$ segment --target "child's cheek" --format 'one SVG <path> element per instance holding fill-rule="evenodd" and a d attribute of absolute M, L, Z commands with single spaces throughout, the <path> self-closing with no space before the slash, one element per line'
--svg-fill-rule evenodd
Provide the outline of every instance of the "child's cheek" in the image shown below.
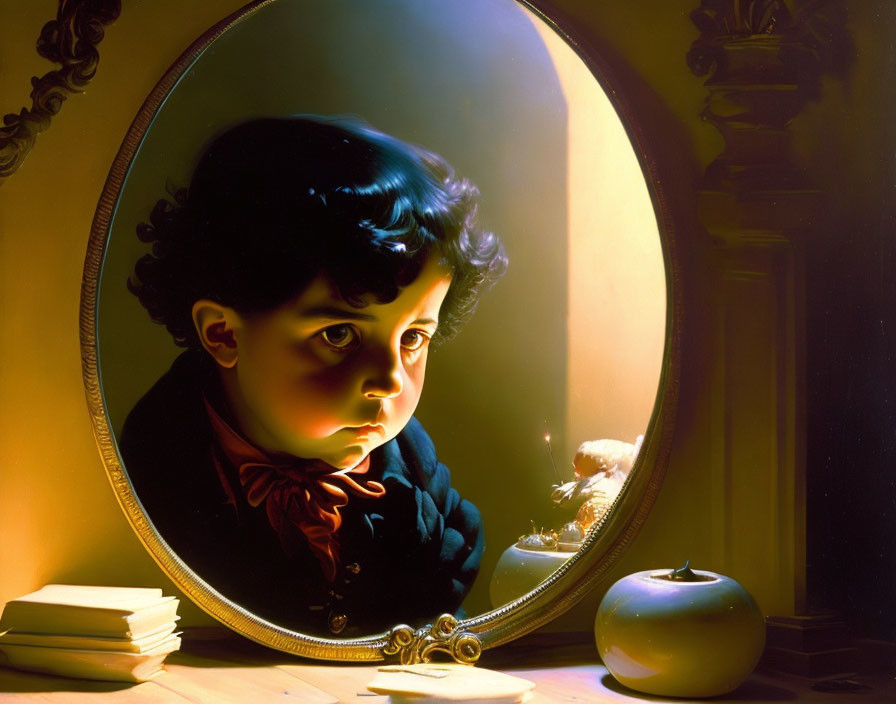
<path fill-rule="evenodd" d="M 344 374 L 340 369 L 331 368 L 312 375 L 302 375 L 295 377 L 293 385 L 293 393 L 297 398 L 297 402 L 306 405 L 312 402 L 316 406 L 329 409 L 336 409 L 347 403 L 361 399 L 360 384 L 349 375 Z"/>
<path fill-rule="evenodd" d="M 420 400 L 425 378 L 425 365 L 420 366 L 412 368 L 407 371 L 404 387 L 402 393 L 395 401 L 397 409 L 406 422 L 413 414 Z"/>

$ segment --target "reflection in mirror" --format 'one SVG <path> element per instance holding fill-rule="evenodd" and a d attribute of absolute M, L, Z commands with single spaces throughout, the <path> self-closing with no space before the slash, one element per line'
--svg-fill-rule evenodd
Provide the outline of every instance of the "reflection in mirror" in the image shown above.
<path fill-rule="evenodd" d="M 581 530 L 596 529 L 630 465 L 601 465 L 625 442 L 633 465 L 636 438 L 645 432 L 656 398 L 665 332 L 665 280 L 660 239 L 638 159 L 609 100 L 579 58 L 547 25 L 512 0 L 383 0 L 360 4 L 347 0 L 278 1 L 261 6 L 210 43 L 161 102 L 139 143 L 117 196 L 104 249 L 96 316 L 97 350 L 104 405 L 127 474 L 149 518 L 184 563 L 227 599 L 280 627 L 342 637 L 370 635 L 403 620 L 426 622 L 446 610 L 475 615 L 523 595 L 571 555 Z M 183 292 L 167 272 L 152 281 L 145 269 L 171 245 L 156 242 L 161 225 L 190 238 L 198 223 L 217 216 L 243 243 L 252 223 L 241 222 L 244 201 L 275 197 L 276 191 L 256 177 L 289 150 L 266 150 L 250 137 L 232 198 L 180 221 L 171 205 L 152 211 L 161 197 L 177 205 L 210 138 L 249 120 L 300 114 L 360 116 L 396 139 L 438 153 L 481 191 L 479 231 L 497 233 L 506 248 L 510 267 L 453 341 L 430 349 L 423 394 L 421 378 L 401 380 L 413 394 L 392 428 L 360 413 L 339 426 L 357 426 L 351 457 L 303 441 L 316 438 L 318 410 L 338 393 L 338 379 L 292 371 L 289 384 L 280 384 L 264 355 L 233 354 L 241 345 L 260 353 L 276 335 L 298 333 L 297 310 L 339 307 L 341 314 L 312 330 L 324 354 L 340 358 L 332 367 L 347 370 L 359 340 L 398 337 L 400 355 L 436 330 L 428 319 L 445 317 L 446 273 L 433 258 L 421 257 L 404 273 L 383 275 L 380 263 L 415 249 L 388 228 L 366 263 L 344 274 L 345 286 L 313 267 L 299 275 L 309 243 L 287 257 L 283 241 L 265 253 L 273 268 L 249 287 L 276 304 L 248 307 L 213 290 Z M 323 460 L 337 470 L 351 470 L 371 458 L 369 473 L 308 484 L 309 466 L 299 472 L 305 490 L 345 503 L 336 531 L 332 511 L 317 513 L 309 525 L 307 502 L 271 501 L 273 494 L 303 496 L 270 478 L 294 472 L 268 461 L 271 455 Z M 392 430 L 420 456 L 430 453 L 426 435 L 451 473 L 439 479 L 441 510 L 428 513 L 420 482 L 396 479 L 394 491 L 381 476 Z M 402 550 L 372 561 L 383 573 L 349 599 L 351 583 L 363 585 L 370 565 L 348 553 L 381 554 L 415 531 L 459 567 L 443 581 L 444 599 L 421 577 L 435 562 L 401 559 Z M 545 565 L 531 575 L 499 563 L 531 524 L 568 550 L 540 550 Z M 181 331 L 195 342 L 186 357 L 162 325 L 153 324 L 127 282 L 144 299 L 170 296 L 186 315 Z M 205 437 L 171 411 L 173 403 L 151 391 L 166 378 L 172 399 L 188 393 L 210 368 L 213 382 L 199 384 L 198 423 L 218 429 Z M 346 191 L 322 194 L 310 181 L 286 201 L 309 222 Z M 302 579 L 273 600 L 265 596 L 277 564 L 299 546 Z M 379 553 L 348 538 L 350 524 L 374 537 L 375 515 L 390 523 Z M 383 284 L 371 278 L 406 283 L 390 301 L 363 299 Z M 190 272 L 214 269 L 220 249 L 210 245 L 190 264 Z M 200 460 L 188 456 L 201 446 L 215 493 L 198 491 Z M 375 511 L 376 502 L 397 502 L 403 490 L 416 510 Z M 245 530 L 224 534 L 219 519 L 232 519 L 242 505 Z M 244 249 L 236 249 L 237 273 L 260 272 Z M 387 325 L 360 318 L 382 304 Z M 252 533 L 266 535 L 265 551 L 253 552 Z M 302 434 L 290 433 L 294 410 L 304 424 Z M 238 578 L 216 573 L 211 560 Z M 501 267 L 492 254 L 485 269 Z M 371 219 L 362 210 L 353 223 Z M 353 295 L 368 306 L 354 308 Z M 349 591 L 331 588 L 338 579 Z"/>
<path fill-rule="evenodd" d="M 421 623 L 438 613 L 456 613 L 478 571 L 485 542 L 479 510 L 450 487 L 449 471 L 437 461 L 433 443 L 413 414 L 423 390 L 429 346 L 449 339 L 473 312 L 482 291 L 504 272 L 507 258 L 497 237 L 476 227 L 477 190 L 436 155 L 410 146 L 358 121 L 306 116 L 245 121 L 215 137 L 201 155 L 187 189 L 159 203 L 137 232 L 152 251 L 140 257 L 128 285 L 155 322 L 165 326 L 176 344 L 186 349 L 127 415 L 118 443 L 137 496 L 163 538 L 208 584 L 263 618 L 310 634 L 374 633 L 399 623 Z"/>

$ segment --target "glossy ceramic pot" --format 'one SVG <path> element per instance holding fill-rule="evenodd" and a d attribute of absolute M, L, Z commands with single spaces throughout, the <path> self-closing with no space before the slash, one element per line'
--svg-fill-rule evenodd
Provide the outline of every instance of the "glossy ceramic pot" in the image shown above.
<path fill-rule="evenodd" d="M 511 545 L 502 555 L 495 568 L 489 586 L 490 600 L 493 608 L 498 608 L 523 596 L 535 588 L 571 557 L 573 553 L 554 550 L 531 550 Z"/>
<path fill-rule="evenodd" d="M 763 650 L 765 639 L 765 625 L 763 615 L 749 593 L 735 580 L 711 572 L 691 570 L 686 567 L 679 570 L 652 570 L 632 574 L 615 583 L 602 600 L 595 621 L 595 634 L 598 651 L 607 669 L 624 686 L 644 693 L 680 697 L 708 697 L 726 693 L 736 688 L 753 670 Z"/>

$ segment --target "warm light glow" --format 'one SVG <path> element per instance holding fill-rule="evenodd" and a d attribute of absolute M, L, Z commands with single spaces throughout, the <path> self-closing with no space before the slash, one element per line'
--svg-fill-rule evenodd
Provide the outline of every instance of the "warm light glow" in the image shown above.
<path fill-rule="evenodd" d="M 545 441 L 548 443 L 550 443 L 551 437 L 551 435 L 547 433 L 546 433 L 544 437 Z"/>
<path fill-rule="evenodd" d="M 565 427 L 557 439 L 565 445 L 557 449 L 562 457 L 571 456 L 582 440 L 601 437 L 629 440 L 645 432 L 655 401 L 665 338 L 666 290 L 661 242 L 647 185 L 636 154 L 612 103 L 574 50 L 546 24 L 533 20 L 554 62 L 567 104 L 568 262 L 567 363 Z"/>

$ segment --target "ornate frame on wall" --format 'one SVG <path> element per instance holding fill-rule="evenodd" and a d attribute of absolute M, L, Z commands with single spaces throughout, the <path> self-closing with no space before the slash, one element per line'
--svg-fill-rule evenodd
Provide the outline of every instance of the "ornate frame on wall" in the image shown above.
<path fill-rule="evenodd" d="M 84 270 L 80 321 L 82 361 L 89 411 L 102 457 L 119 502 L 144 545 L 166 573 L 197 604 L 221 622 L 245 636 L 276 649 L 319 659 L 367 661 L 397 656 L 404 664 L 428 659 L 434 651 L 442 651 L 463 662 L 475 662 L 482 649 L 494 647 L 532 631 L 571 607 L 603 579 L 637 534 L 658 496 L 669 457 L 679 385 L 681 308 L 674 235 L 670 214 L 665 206 L 655 164 L 650 161 L 642 132 L 624 98 L 624 86 L 615 85 L 597 56 L 581 47 L 571 28 L 563 29 L 535 3 L 519 0 L 562 36 L 576 51 L 615 103 L 639 156 L 663 235 L 667 293 L 666 340 L 658 395 L 635 470 L 599 530 L 592 531 L 579 552 L 530 593 L 491 612 L 460 621 L 444 615 L 433 624 L 416 630 L 400 624 L 387 633 L 349 640 L 326 639 L 293 632 L 263 620 L 217 593 L 211 586 L 199 579 L 159 536 L 138 503 L 117 453 L 103 399 L 97 360 L 97 293 L 109 225 L 128 167 L 154 115 L 180 77 L 211 42 L 253 12 L 275 0 L 257 0 L 217 24 L 196 41 L 163 76 L 138 113 L 113 164 L 98 205 L 90 237 Z"/>

